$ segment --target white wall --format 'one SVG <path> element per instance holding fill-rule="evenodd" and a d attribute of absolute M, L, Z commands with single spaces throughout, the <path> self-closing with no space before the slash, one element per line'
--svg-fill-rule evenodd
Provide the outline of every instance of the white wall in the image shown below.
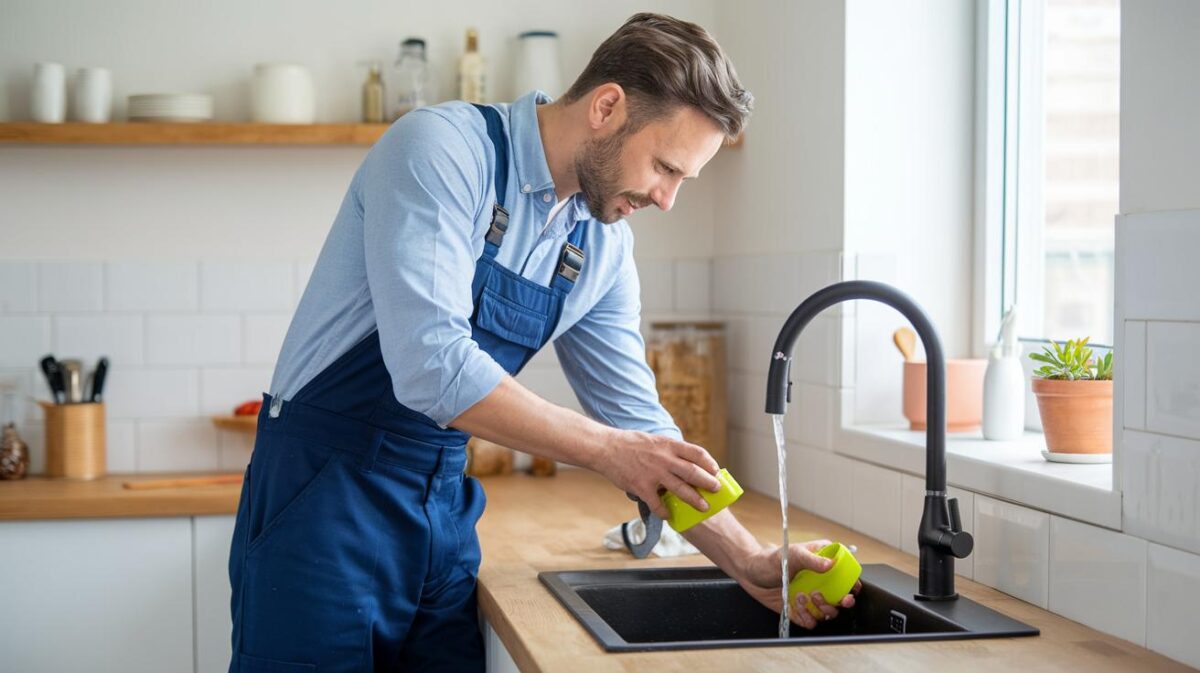
<path fill-rule="evenodd" d="M 855 269 L 846 275 L 891 283 L 913 297 L 928 313 L 937 328 L 947 357 L 970 357 L 971 345 L 972 246 L 974 139 L 974 4 L 955 0 L 903 2 L 855 0 L 847 4 L 845 196 L 845 252 L 855 257 Z M 908 322 L 894 310 L 873 302 L 859 302 L 853 339 L 855 351 L 854 419 L 859 422 L 900 420 L 901 366 L 890 334 Z"/>
<path fill-rule="evenodd" d="M 1116 480 L 1123 492 L 1124 531 L 1147 541 L 1147 646 L 1200 667 L 1200 647 L 1195 640 L 1193 609 L 1200 596 L 1200 362 L 1200 305 L 1195 298 L 1200 276 L 1194 257 L 1200 248 L 1200 116 L 1200 40 L 1200 5 L 1184 0 L 1152 0 L 1122 3 L 1120 211 L 1116 231 L 1116 369 L 1115 374 Z"/>
<path fill-rule="evenodd" d="M 1122 214 L 1200 208 L 1200 126 L 1195 122 L 1200 115 L 1200 68 L 1196 67 L 1200 51 L 1200 6 L 1190 0 L 1151 0 L 1122 3 L 1121 91 L 1120 208 Z"/>
<path fill-rule="evenodd" d="M 843 129 L 844 3 L 813 1 L 784 3 L 761 1 L 717 4 L 717 37 L 734 61 L 745 86 L 756 96 L 756 107 L 743 148 L 713 168 L 722 187 L 715 200 L 715 254 L 713 262 L 713 310 L 728 325 L 732 470 L 750 487 L 766 493 L 774 492 L 775 453 L 770 424 L 763 412 L 766 370 L 774 340 L 788 313 L 807 295 L 841 278 Z M 788 436 L 794 445 L 829 450 L 829 427 L 841 374 L 835 356 L 839 351 L 840 320 L 832 314 L 817 320 L 797 345 L 795 400 L 801 401 L 788 417 Z"/>
<path fill-rule="evenodd" d="M 250 448 L 245 437 L 215 430 L 206 418 L 265 389 L 286 324 L 365 147 L 143 147 L 5 146 L 0 154 L 0 381 L 44 398 L 46 385 L 32 367 L 41 355 L 111 356 L 109 427 L 110 470 L 237 469 Z M 254 62 L 292 60 L 310 67 L 317 85 L 319 122 L 356 120 L 364 59 L 393 60 L 398 41 L 413 34 L 427 38 L 443 94 L 449 96 L 465 27 L 478 27 L 494 90 L 502 101 L 511 98 L 509 71 L 518 32 L 538 28 L 559 31 L 564 81 L 572 80 L 600 42 L 636 11 L 658 11 L 713 26 L 716 0 L 620 0 L 579 10 L 572 4 L 529 0 L 501 3 L 460 0 L 438 3 L 355 0 L 335 4 L 316 2 L 115 2 L 10 0 L 0 12 L 0 120 L 26 119 L 32 63 L 52 59 L 68 66 L 102 65 L 114 70 L 115 119 L 123 119 L 126 95 L 159 90 L 212 93 L 218 120 L 245 120 L 248 116 L 248 78 Z M 716 190 L 715 170 L 735 149 L 715 159 L 702 177 L 683 191 L 672 213 L 645 212 L 633 219 L 647 317 L 707 317 Z M 529 385 L 557 402 L 574 405 L 574 400 L 552 357 L 538 359 L 524 377 Z M 26 403 L 21 431 L 31 443 L 37 468 L 42 467 L 40 411 Z"/>

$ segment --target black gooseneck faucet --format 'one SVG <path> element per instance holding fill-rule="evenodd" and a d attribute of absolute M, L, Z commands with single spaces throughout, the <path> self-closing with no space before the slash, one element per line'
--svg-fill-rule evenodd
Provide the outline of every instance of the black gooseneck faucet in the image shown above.
<path fill-rule="evenodd" d="M 854 299 L 875 300 L 895 308 L 909 320 L 923 343 L 927 357 L 926 493 L 922 518 L 918 531 L 919 565 L 918 600 L 953 600 L 957 598 L 954 581 L 954 559 L 967 557 L 973 549 L 973 537 L 962 529 L 957 500 L 946 496 L 945 423 L 945 362 L 939 338 L 925 311 L 903 292 L 886 284 L 870 281 L 846 281 L 831 285 L 815 293 L 798 306 L 787 319 L 774 345 L 768 376 L 766 413 L 783 414 L 790 399 L 791 385 L 789 378 L 793 347 L 800 333 L 817 314 L 835 304 Z"/>

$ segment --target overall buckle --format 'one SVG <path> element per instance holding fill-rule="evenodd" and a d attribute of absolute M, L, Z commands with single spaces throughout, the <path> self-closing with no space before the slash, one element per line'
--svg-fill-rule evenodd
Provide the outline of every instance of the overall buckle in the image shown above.
<path fill-rule="evenodd" d="M 499 204 L 495 203 L 493 207 L 493 211 L 489 230 L 485 237 L 486 241 L 495 245 L 500 246 L 505 235 L 509 224 L 509 212 Z"/>
<path fill-rule="evenodd" d="M 579 248 L 568 242 L 564 244 L 560 257 L 557 274 L 571 282 L 575 282 L 581 272 L 585 257 L 584 252 Z"/>

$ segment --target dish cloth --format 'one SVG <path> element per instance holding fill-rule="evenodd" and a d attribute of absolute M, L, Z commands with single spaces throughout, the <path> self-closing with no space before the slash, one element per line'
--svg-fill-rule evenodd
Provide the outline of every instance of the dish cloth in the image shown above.
<path fill-rule="evenodd" d="M 699 553 L 698 549 L 668 525 L 664 523 L 659 540 L 650 553 L 660 557 L 672 557 Z M 620 524 L 612 528 L 604 535 L 603 544 L 609 550 L 628 551 L 623 541 Z M 645 539 L 646 531 L 644 522 L 639 518 L 634 518 L 629 523 L 629 534 L 631 539 L 635 544 Z"/>

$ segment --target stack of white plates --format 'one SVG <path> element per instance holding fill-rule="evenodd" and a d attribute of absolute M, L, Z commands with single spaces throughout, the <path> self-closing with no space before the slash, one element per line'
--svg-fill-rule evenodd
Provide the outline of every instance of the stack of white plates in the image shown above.
<path fill-rule="evenodd" d="M 128 116 L 131 121 L 161 121 L 186 122 L 210 120 L 213 115 L 212 97 L 204 94 L 142 94 L 128 96 Z"/>

